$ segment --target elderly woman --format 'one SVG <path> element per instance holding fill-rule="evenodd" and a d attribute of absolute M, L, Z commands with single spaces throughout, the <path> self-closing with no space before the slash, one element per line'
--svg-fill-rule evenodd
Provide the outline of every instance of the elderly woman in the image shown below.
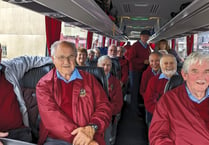
<path fill-rule="evenodd" d="M 117 78 L 110 74 L 110 72 L 112 65 L 111 59 L 106 55 L 102 56 L 98 59 L 97 67 L 98 66 L 99 67 L 103 67 L 104 69 L 105 74 L 108 80 L 108 88 L 110 99 L 112 114 L 113 115 L 114 115 L 118 114 L 121 110 L 123 103 L 122 90 L 120 85 L 120 81 Z"/>
<path fill-rule="evenodd" d="M 78 48 L 77 51 L 76 61 L 77 65 L 81 66 L 85 66 L 86 64 L 85 65 L 87 58 L 87 50 L 84 48 Z"/>
<path fill-rule="evenodd" d="M 112 62 L 109 56 L 105 55 L 103 56 L 101 56 L 98 60 L 97 66 L 99 67 L 103 67 L 104 69 L 105 74 L 108 80 L 108 90 L 110 98 L 110 102 L 111 106 L 112 114 L 114 116 L 121 112 L 122 107 L 123 103 L 122 89 L 121 88 L 120 82 L 117 78 L 110 74 L 110 71 L 112 66 Z M 105 135 L 105 140 L 109 140 L 113 138 L 116 134 L 117 124 L 115 124 L 115 120 L 114 119 L 114 124 L 110 124 L 110 125 L 107 129 Z M 111 143 L 107 142 L 106 141 L 106 145 L 111 145 Z"/>
<path fill-rule="evenodd" d="M 194 52 L 187 57 L 183 65 L 182 76 L 186 82 L 184 84 L 168 92 L 162 96 L 156 107 L 151 124 L 149 132 L 150 145 L 154 145 L 164 144 L 175 145 L 187 145 L 185 144 L 204 145 L 209 144 L 209 106 L 208 108 L 209 100 L 209 91 L 208 87 L 209 83 L 209 55 L 198 52 Z"/>

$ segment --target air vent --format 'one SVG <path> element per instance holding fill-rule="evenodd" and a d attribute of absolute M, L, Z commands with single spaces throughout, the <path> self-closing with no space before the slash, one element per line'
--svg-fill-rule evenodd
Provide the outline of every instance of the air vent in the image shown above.
<path fill-rule="evenodd" d="M 29 3 L 34 1 L 32 0 L 8 0 L 8 2 L 13 3 Z"/>
<path fill-rule="evenodd" d="M 159 9 L 159 5 L 157 4 L 153 4 L 151 8 L 150 13 L 154 14 L 158 14 L 157 13 Z"/>
<path fill-rule="evenodd" d="M 125 13 L 130 13 L 130 5 L 128 4 L 123 4 L 123 9 Z"/>

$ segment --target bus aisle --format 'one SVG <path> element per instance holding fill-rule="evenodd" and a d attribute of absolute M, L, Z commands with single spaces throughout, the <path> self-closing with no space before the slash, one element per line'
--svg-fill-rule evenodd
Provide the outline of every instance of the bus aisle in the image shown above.
<path fill-rule="evenodd" d="M 130 108 L 130 104 L 124 104 L 124 108 L 123 109 L 122 114 L 118 127 L 116 141 L 115 145 L 146 145 L 148 144 L 147 137 L 147 127 L 143 118 L 138 116 L 131 112 Z"/>

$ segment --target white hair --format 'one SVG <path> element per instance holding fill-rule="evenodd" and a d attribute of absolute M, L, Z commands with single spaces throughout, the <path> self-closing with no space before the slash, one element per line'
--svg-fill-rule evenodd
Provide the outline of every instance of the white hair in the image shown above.
<path fill-rule="evenodd" d="M 176 65 L 177 67 L 177 61 L 175 56 L 171 54 L 166 54 L 162 55 L 162 56 L 160 60 L 160 67 L 162 67 L 163 63 L 162 61 L 164 59 L 162 58 L 169 57 L 173 58 L 174 62 Z"/>
<path fill-rule="evenodd" d="M 105 55 L 104 55 L 100 57 L 99 58 L 97 64 L 98 65 L 100 65 L 103 61 L 108 60 L 111 62 L 111 66 L 112 64 L 112 62 L 109 56 Z"/>
<path fill-rule="evenodd" d="M 197 64 L 202 64 L 204 60 L 205 63 L 205 61 L 209 63 L 209 54 L 208 54 L 204 52 L 194 52 L 190 54 L 186 59 L 183 64 L 182 70 L 186 73 L 188 73 L 189 67 L 194 64 L 199 63 Z"/>
<path fill-rule="evenodd" d="M 60 41 L 55 41 L 51 46 L 50 51 L 51 49 L 51 56 L 54 56 L 57 48 L 58 48 L 59 45 L 64 44 L 73 49 L 73 50 L 76 56 L 77 50 L 74 43 L 72 43 L 68 41 L 62 40 L 58 40 Z"/>

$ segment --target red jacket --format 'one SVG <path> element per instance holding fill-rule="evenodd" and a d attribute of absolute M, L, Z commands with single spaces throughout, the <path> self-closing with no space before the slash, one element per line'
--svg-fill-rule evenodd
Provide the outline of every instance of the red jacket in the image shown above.
<path fill-rule="evenodd" d="M 147 48 L 144 48 L 144 46 L 142 46 L 142 44 L 138 41 L 134 43 L 130 48 L 129 54 L 128 55 L 129 67 L 131 71 L 135 71 L 142 72 L 146 69 L 147 65 L 144 64 L 144 61 L 149 59 L 150 52 L 151 52 L 149 47 L 147 44 Z"/>
<path fill-rule="evenodd" d="M 115 115 L 121 112 L 121 110 L 123 103 L 122 89 L 121 88 L 120 81 L 115 77 L 111 75 L 108 80 L 108 88 L 110 99 L 112 114 L 113 115 Z"/>
<path fill-rule="evenodd" d="M 123 47 L 126 49 L 124 56 L 127 60 L 129 53 L 131 45 L 127 45 Z"/>
<path fill-rule="evenodd" d="M 185 88 L 184 84 L 168 92 L 164 95 L 162 96 L 157 105 L 152 119 L 151 125 L 149 129 L 149 135 L 150 145 L 209 145 L 209 130 L 204 121 L 200 116 L 194 105 L 190 99 L 189 98 Z"/>
<path fill-rule="evenodd" d="M 124 58 L 120 58 L 118 59 L 121 67 L 121 82 L 124 84 L 126 84 L 128 80 L 128 61 Z"/>
<path fill-rule="evenodd" d="M 74 80 L 73 86 L 72 103 L 74 107 L 72 108 L 73 118 L 69 118 L 60 110 L 60 106 L 62 102 L 61 97 L 61 85 L 58 80 L 56 73 L 56 69 L 53 69 L 39 81 L 36 87 L 36 91 L 39 110 L 41 118 L 43 124 L 41 124 L 40 129 L 40 137 L 39 144 L 42 144 L 45 140 L 49 132 L 55 136 L 59 139 L 64 140 L 72 144 L 72 137 L 71 132 L 75 129 L 79 127 L 85 126 L 92 123 L 97 124 L 99 127 L 94 137 L 95 140 L 101 145 L 105 145 L 104 137 L 104 133 L 105 129 L 109 126 L 111 119 L 112 114 L 111 113 L 110 104 L 107 96 L 103 89 L 96 79 L 90 74 L 79 70 L 79 72 L 83 79 L 78 79 Z M 86 93 L 81 96 L 80 92 L 82 88 Z"/>
<path fill-rule="evenodd" d="M 153 71 L 152 73 L 152 69 L 149 65 L 148 68 L 143 72 L 140 85 L 140 93 L 143 97 L 144 99 L 144 94 L 146 90 L 148 82 L 154 75 Z"/>
<path fill-rule="evenodd" d="M 159 100 L 159 99 L 164 93 L 164 89 L 166 84 L 168 80 L 163 78 L 164 79 L 159 79 L 160 74 L 157 75 L 153 77 L 152 77 L 148 83 L 145 94 L 144 95 L 144 103 L 147 111 L 151 113 L 153 113 L 158 100 Z"/>

